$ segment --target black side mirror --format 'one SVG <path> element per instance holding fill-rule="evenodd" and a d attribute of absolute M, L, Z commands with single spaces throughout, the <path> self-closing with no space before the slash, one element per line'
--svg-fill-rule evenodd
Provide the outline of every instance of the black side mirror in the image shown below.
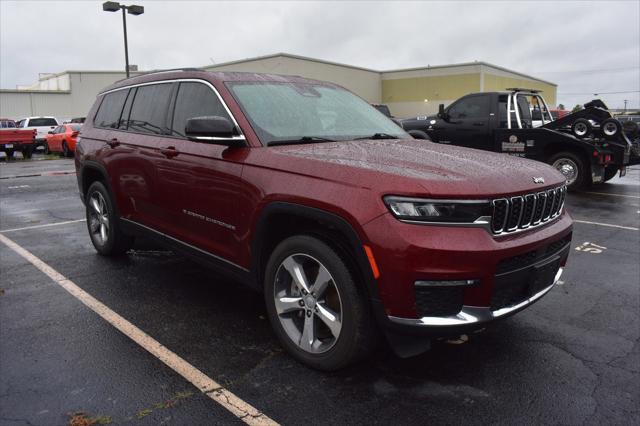
<path fill-rule="evenodd" d="M 54 134 L 54 132 L 52 131 L 48 131 L 48 134 Z"/>
<path fill-rule="evenodd" d="M 444 104 L 439 104 L 438 117 L 444 120 L 448 119 L 448 115 L 445 111 L 445 109 Z"/>
<path fill-rule="evenodd" d="M 185 133 L 188 138 L 195 141 L 204 142 L 228 146 L 242 146 L 246 143 L 244 137 L 239 135 L 239 133 L 232 122 L 228 118 L 220 116 L 204 116 L 191 118 L 186 121 Z"/>

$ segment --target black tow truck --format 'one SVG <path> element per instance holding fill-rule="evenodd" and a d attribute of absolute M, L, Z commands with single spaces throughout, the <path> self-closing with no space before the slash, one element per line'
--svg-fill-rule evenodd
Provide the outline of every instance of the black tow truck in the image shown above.
<path fill-rule="evenodd" d="M 584 109 L 557 120 L 553 119 L 547 105 L 539 91 L 528 89 L 513 88 L 502 92 L 486 92 L 469 94 L 459 99 L 446 108 L 441 103 L 437 116 L 423 116 L 402 120 L 402 127 L 416 138 L 429 139 L 437 143 L 449 144 L 509 154 L 541 161 L 552 165 L 565 175 L 568 187 L 573 190 L 609 180 L 619 172 L 621 176 L 625 174 L 627 165 L 640 164 L 640 157 L 636 145 L 630 141 L 623 131 L 620 122 L 612 118 L 605 105 L 599 100 L 586 104 Z"/>

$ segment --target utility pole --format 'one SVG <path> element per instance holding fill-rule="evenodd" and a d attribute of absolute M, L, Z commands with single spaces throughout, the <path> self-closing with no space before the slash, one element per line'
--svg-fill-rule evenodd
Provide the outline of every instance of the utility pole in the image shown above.
<path fill-rule="evenodd" d="M 103 3 L 103 11 L 112 12 L 122 11 L 123 26 L 124 32 L 125 63 L 125 69 L 127 79 L 130 75 L 129 67 L 128 48 L 127 30 L 126 21 L 126 12 L 135 16 L 140 15 L 144 13 L 144 6 L 132 5 L 128 6 L 119 4 L 121 3 L 110 1 L 106 1 L 108 2 Z"/>
<path fill-rule="evenodd" d="M 622 112 L 626 113 L 628 100 L 624 100 L 624 111 Z"/>

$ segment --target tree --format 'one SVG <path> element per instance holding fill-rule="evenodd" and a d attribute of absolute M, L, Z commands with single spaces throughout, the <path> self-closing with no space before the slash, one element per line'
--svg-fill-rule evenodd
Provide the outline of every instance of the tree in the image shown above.
<path fill-rule="evenodd" d="M 583 109 L 582 105 L 578 104 L 572 109 L 572 113 L 573 112 L 579 111 Z"/>
<path fill-rule="evenodd" d="M 564 104 L 559 104 L 558 107 L 559 110 L 565 110 L 565 108 Z"/>

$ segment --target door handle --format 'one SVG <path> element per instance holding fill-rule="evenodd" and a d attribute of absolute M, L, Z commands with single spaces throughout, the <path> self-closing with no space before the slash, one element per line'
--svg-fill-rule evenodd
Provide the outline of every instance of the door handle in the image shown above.
<path fill-rule="evenodd" d="M 179 153 L 179 152 L 175 147 L 171 146 L 166 148 L 160 149 L 160 151 L 164 156 L 168 158 L 172 158 L 180 154 Z"/>
<path fill-rule="evenodd" d="M 120 143 L 118 139 L 114 138 L 106 142 L 112 148 L 114 148 L 120 145 Z"/>

